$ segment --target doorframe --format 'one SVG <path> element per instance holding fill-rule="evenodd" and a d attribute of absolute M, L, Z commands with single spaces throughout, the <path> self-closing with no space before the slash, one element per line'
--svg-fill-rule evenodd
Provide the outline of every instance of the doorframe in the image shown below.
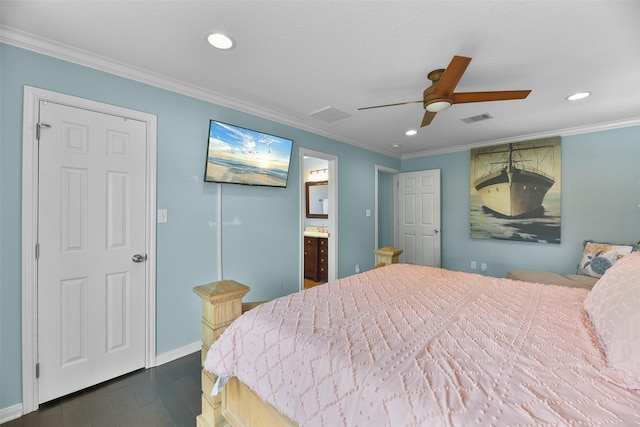
<path fill-rule="evenodd" d="M 379 174 L 380 172 L 394 175 L 393 181 L 393 202 L 394 210 L 393 208 L 394 240 L 394 246 L 397 247 L 398 241 L 398 193 L 397 189 L 398 179 L 398 174 L 402 172 L 399 170 L 375 164 L 374 191 L 374 225 L 375 231 L 374 236 L 374 250 L 379 249 L 379 211 L 378 207 L 379 203 Z"/>
<path fill-rule="evenodd" d="M 22 233 L 21 256 L 22 292 L 22 413 L 25 414 L 38 409 L 38 383 L 35 366 L 38 360 L 37 297 L 37 260 L 35 256 L 35 250 L 38 234 L 38 160 L 37 125 L 39 118 L 39 105 L 42 100 L 101 113 L 134 119 L 146 123 L 146 201 L 146 235 L 145 248 L 147 253 L 145 291 L 145 368 L 154 367 L 156 362 L 156 226 L 156 185 L 157 119 L 155 115 L 25 85 L 23 97 L 22 177 Z"/>
<path fill-rule="evenodd" d="M 328 240 L 328 282 L 337 280 L 338 264 L 338 161 L 338 157 L 331 154 L 320 152 L 305 148 L 299 148 L 299 166 L 300 182 L 299 231 L 299 272 L 300 290 L 304 290 L 304 226 L 306 215 L 306 197 L 304 177 L 304 156 L 322 159 L 328 161 L 328 189 L 329 205 L 328 224 L 330 236 Z"/>

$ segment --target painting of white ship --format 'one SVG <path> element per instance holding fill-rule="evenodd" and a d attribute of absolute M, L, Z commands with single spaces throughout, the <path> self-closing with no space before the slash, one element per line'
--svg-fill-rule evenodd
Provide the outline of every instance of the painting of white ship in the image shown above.
<path fill-rule="evenodd" d="M 560 243 L 560 137 L 555 137 L 538 140 L 507 144 L 471 150 L 471 223 L 472 237 L 556 243 Z M 555 190 L 550 194 L 551 189 Z"/>

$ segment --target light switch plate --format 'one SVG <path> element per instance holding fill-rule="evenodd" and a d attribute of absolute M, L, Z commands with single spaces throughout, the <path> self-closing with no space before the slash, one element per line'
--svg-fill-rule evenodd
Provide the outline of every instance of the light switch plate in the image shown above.
<path fill-rule="evenodd" d="M 158 209 L 157 218 L 157 222 L 160 223 L 167 223 L 168 219 L 168 214 L 166 209 Z"/>

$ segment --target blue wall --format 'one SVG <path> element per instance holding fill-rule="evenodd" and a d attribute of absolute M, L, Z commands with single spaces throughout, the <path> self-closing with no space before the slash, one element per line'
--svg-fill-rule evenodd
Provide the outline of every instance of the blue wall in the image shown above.
<path fill-rule="evenodd" d="M 393 196 L 394 182 L 394 174 L 384 172 L 380 171 L 378 175 L 378 193 L 379 197 L 378 202 L 378 247 L 394 246 L 394 200 Z"/>
<path fill-rule="evenodd" d="M 486 274 L 503 278 L 508 270 L 523 269 L 547 270 L 565 274 L 575 273 L 582 251 L 583 241 L 588 239 L 620 243 L 634 243 L 640 240 L 640 170 L 637 163 L 640 158 L 640 126 L 562 137 L 562 215 L 561 244 L 543 244 L 471 239 L 469 224 L 469 176 L 470 151 L 403 160 L 402 171 L 407 172 L 429 169 L 441 169 L 442 211 L 442 264 L 444 268 L 470 272 L 470 261 L 485 262 L 488 266 Z"/>
<path fill-rule="evenodd" d="M 218 240 L 217 207 L 222 202 L 223 277 L 251 285 L 247 301 L 270 299 L 296 291 L 299 285 L 300 229 L 299 207 L 300 181 L 298 150 L 302 147 L 338 156 L 339 232 L 339 277 L 351 274 L 356 263 L 366 270 L 374 265 L 374 217 L 365 217 L 365 209 L 374 209 L 374 181 L 376 164 L 399 170 L 401 161 L 297 129 L 210 103 L 0 43 L 1 126 L 0 135 L 1 186 L 0 209 L 0 410 L 21 402 L 21 166 L 23 87 L 27 85 L 150 113 L 157 116 L 157 206 L 168 210 L 168 223 L 157 225 L 157 355 L 200 341 L 200 302 L 191 288 L 218 279 Z M 212 118 L 294 139 L 294 151 L 288 188 L 280 189 L 222 185 L 222 198 L 218 201 L 217 184 L 202 182 L 208 122 Z"/>
<path fill-rule="evenodd" d="M 574 272 L 584 238 L 620 242 L 636 242 L 640 237 L 640 169 L 636 163 L 640 156 L 640 126 L 565 137 L 562 141 L 563 168 L 562 243 L 558 245 L 472 240 L 469 235 L 469 151 L 400 161 L 261 118 L 0 43 L 0 128 L 0 410 L 21 402 L 21 275 L 20 271 L 22 103 L 24 84 L 155 114 L 158 118 L 157 205 L 169 211 L 169 222 L 157 226 L 157 355 L 199 341 L 200 305 L 191 287 L 218 279 L 217 262 L 217 206 L 222 203 L 223 276 L 252 286 L 247 300 L 269 299 L 297 290 L 299 249 L 299 146 L 338 156 L 339 200 L 339 277 L 352 274 L 356 263 L 365 271 L 374 264 L 374 216 L 365 217 L 366 209 L 374 210 L 375 164 L 408 172 L 427 169 L 441 169 L 442 193 L 442 261 L 444 267 L 469 272 L 469 260 L 488 263 L 488 275 L 502 276 L 510 269 L 543 269 L 565 273 Z M 294 152 L 288 189 L 275 189 L 222 185 L 222 199 L 218 200 L 217 185 L 202 183 L 207 123 L 212 118 L 294 139 Z"/>

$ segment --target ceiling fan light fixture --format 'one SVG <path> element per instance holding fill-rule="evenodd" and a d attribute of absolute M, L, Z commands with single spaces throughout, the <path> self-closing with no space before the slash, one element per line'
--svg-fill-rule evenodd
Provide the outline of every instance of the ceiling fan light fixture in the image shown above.
<path fill-rule="evenodd" d="M 439 69 L 431 71 L 426 77 L 433 83 L 423 91 L 422 101 L 411 101 L 389 104 L 358 108 L 360 110 L 420 103 L 425 111 L 420 126 L 421 128 L 430 125 L 437 113 L 446 110 L 454 104 L 523 99 L 529 95 L 532 90 L 511 90 L 476 92 L 454 92 L 472 58 L 455 55 L 446 69 Z"/>
<path fill-rule="evenodd" d="M 587 97 L 591 95 L 591 92 L 587 91 L 581 91 L 583 92 L 578 92 L 570 95 L 565 98 L 566 100 L 571 101 L 579 100 Z"/>
<path fill-rule="evenodd" d="M 216 48 L 223 50 L 227 50 L 231 49 L 236 45 L 233 39 L 226 35 L 221 33 L 212 33 L 207 36 L 207 40 L 209 44 Z"/>
<path fill-rule="evenodd" d="M 447 100 L 437 100 L 428 104 L 427 103 L 426 109 L 427 111 L 436 113 L 439 112 L 443 111 L 449 108 L 452 104 L 452 102 Z"/>

